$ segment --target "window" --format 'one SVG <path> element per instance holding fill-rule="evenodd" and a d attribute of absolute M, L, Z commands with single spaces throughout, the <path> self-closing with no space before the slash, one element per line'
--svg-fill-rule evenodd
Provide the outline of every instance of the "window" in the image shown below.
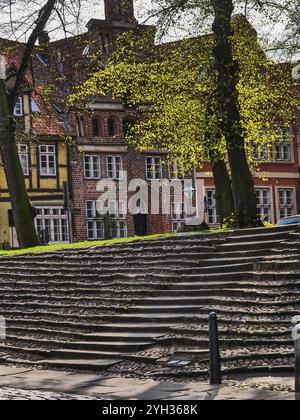
<path fill-rule="evenodd" d="M 28 145 L 24 144 L 18 144 L 18 151 L 20 162 L 22 167 L 23 173 L 25 176 L 29 176 L 29 162 Z"/>
<path fill-rule="evenodd" d="M 175 164 L 170 164 L 169 167 L 170 175 L 170 179 L 184 179 L 185 177 L 184 171 L 180 167 L 177 163 L 173 163 Z"/>
<path fill-rule="evenodd" d="M 278 161 L 291 161 L 291 143 L 283 142 L 276 142 L 275 145 L 275 160 Z"/>
<path fill-rule="evenodd" d="M 261 162 L 268 161 L 269 159 L 269 154 L 268 147 L 265 145 L 259 145 L 258 143 L 252 142 L 251 145 L 251 154 L 253 159 L 257 161 L 263 161 Z"/>
<path fill-rule="evenodd" d="M 109 118 L 108 121 L 108 134 L 110 138 L 113 137 L 115 137 L 117 134 L 117 123 L 115 119 L 116 118 Z"/>
<path fill-rule="evenodd" d="M 100 135 L 100 124 L 98 119 L 97 118 L 93 118 L 92 121 L 92 133 L 93 137 L 99 137 Z"/>
<path fill-rule="evenodd" d="M 77 132 L 77 136 L 80 137 L 84 137 L 84 122 L 83 117 L 78 117 L 80 116 L 76 117 Z"/>
<path fill-rule="evenodd" d="M 40 109 L 35 101 L 31 98 L 31 111 L 32 113 L 36 113 L 40 112 Z"/>
<path fill-rule="evenodd" d="M 133 134 L 133 128 L 135 123 L 134 121 L 129 119 L 125 119 L 123 122 L 123 135 L 125 139 L 129 137 Z"/>
<path fill-rule="evenodd" d="M 217 208 L 217 204 L 215 198 L 215 189 L 207 189 L 205 198 L 206 208 L 208 218 L 207 222 L 212 225 L 216 225 L 220 224 L 220 220 Z"/>
<path fill-rule="evenodd" d="M 162 161 L 161 157 L 147 157 L 146 160 L 146 173 L 147 179 L 162 179 L 163 175 L 162 166 Z"/>
<path fill-rule="evenodd" d="M 257 214 L 259 218 L 263 221 L 266 221 L 271 222 L 271 206 L 270 193 L 270 189 L 256 189 L 255 193 L 256 195 L 256 200 Z"/>
<path fill-rule="evenodd" d="M 37 216 L 35 220 L 36 225 L 37 233 L 40 234 L 45 231 L 50 243 L 65 243 L 69 242 L 68 223 L 68 219 L 67 214 L 62 207 L 37 207 Z"/>
<path fill-rule="evenodd" d="M 293 189 L 289 188 L 285 188 L 287 189 L 279 189 L 278 192 L 278 203 L 279 207 L 280 217 L 281 218 L 292 216 L 295 214 L 294 207 L 294 193 Z"/>
<path fill-rule="evenodd" d="M 40 145 L 39 148 L 40 171 L 41 176 L 56 176 L 56 146 L 54 145 Z"/>
<path fill-rule="evenodd" d="M 281 130 L 281 138 L 280 140 L 275 142 L 274 148 L 275 156 L 275 161 L 291 161 L 291 131 L 289 127 L 282 127 Z"/>
<path fill-rule="evenodd" d="M 101 179 L 101 175 L 100 156 L 96 155 L 85 155 L 84 158 L 84 175 L 86 179 Z"/>
<path fill-rule="evenodd" d="M 172 228 L 173 232 L 177 232 L 180 227 L 186 222 L 188 218 L 187 213 L 186 204 L 182 202 L 183 203 L 173 203 L 172 208 Z"/>
<path fill-rule="evenodd" d="M 291 142 L 291 131 L 290 127 L 282 127 L 281 129 L 281 133 L 282 141 Z"/>
<path fill-rule="evenodd" d="M 127 214 L 126 207 L 126 203 L 122 201 L 116 202 L 118 201 L 110 201 L 109 204 L 109 211 L 111 223 L 112 236 L 115 238 L 123 238 L 127 237 L 127 233 L 126 212 Z"/>
<path fill-rule="evenodd" d="M 85 46 L 87 47 L 84 47 L 82 54 L 82 56 L 88 56 L 88 55 L 90 51 L 90 47 L 89 46 Z"/>
<path fill-rule="evenodd" d="M 23 102 L 22 97 L 19 97 L 17 100 L 16 104 L 15 105 L 14 112 L 14 116 L 23 116 Z"/>
<path fill-rule="evenodd" d="M 123 179 L 123 168 L 122 157 L 118 156 L 108 156 L 107 159 L 107 175 L 109 179 L 119 180 Z"/>
<path fill-rule="evenodd" d="M 86 201 L 86 216 L 87 230 L 87 234 L 88 240 L 93 240 L 104 239 L 105 235 L 104 230 L 103 216 L 101 211 L 100 210 L 100 202 L 98 201 L 93 201 L 89 200 L 91 201 Z"/>

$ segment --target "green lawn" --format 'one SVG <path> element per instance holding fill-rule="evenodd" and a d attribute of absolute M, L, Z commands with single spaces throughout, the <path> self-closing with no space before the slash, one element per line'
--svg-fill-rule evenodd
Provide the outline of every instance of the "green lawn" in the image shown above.
<path fill-rule="evenodd" d="M 33 248 L 21 249 L 6 251 L 0 251 L 0 256 L 5 256 L 21 254 L 32 253 L 42 253 L 60 250 L 66 249 L 79 248 L 89 248 L 95 246 L 111 244 L 118 243 L 124 243 L 145 240 L 149 240 L 161 237 L 173 237 L 177 234 L 170 233 L 168 234 L 163 234 L 153 235 L 141 237 L 133 237 L 117 239 L 110 240 L 92 241 L 81 242 L 70 244 L 59 244 L 44 246 L 40 246 Z M 212 229 L 208 231 L 194 232 L 194 234 L 198 234 L 219 233 L 227 230 L 222 229 Z"/>

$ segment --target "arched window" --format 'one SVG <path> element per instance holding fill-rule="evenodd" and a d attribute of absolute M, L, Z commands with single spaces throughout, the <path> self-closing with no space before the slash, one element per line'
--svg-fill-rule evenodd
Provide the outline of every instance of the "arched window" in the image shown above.
<path fill-rule="evenodd" d="M 83 117 L 79 116 L 76 117 L 77 133 L 78 137 L 84 137 L 84 121 Z"/>
<path fill-rule="evenodd" d="M 117 134 L 117 122 L 115 118 L 111 117 L 108 120 L 108 133 L 109 137 L 115 137 Z"/>
<path fill-rule="evenodd" d="M 100 135 L 100 123 L 98 119 L 97 118 L 93 118 L 92 121 L 92 133 L 93 137 L 99 137 Z"/>
<path fill-rule="evenodd" d="M 125 139 L 131 136 L 133 132 L 133 127 L 135 123 L 135 121 L 129 118 L 127 118 L 123 120 L 123 135 Z"/>

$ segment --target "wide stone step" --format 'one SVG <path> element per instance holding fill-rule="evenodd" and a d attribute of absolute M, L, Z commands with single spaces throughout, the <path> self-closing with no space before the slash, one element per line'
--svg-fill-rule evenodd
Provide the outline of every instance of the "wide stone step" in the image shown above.
<path fill-rule="evenodd" d="M 99 372 L 104 371 L 113 366 L 121 362 L 121 359 L 100 359 L 96 358 L 95 360 L 91 359 L 90 360 L 77 358 L 67 359 L 62 359 L 58 358 L 45 361 L 43 364 L 47 369 L 75 370 L 81 370 L 86 371 Z"/>
<path fill-rule="evenodd" d="M 194 252 L 198 251 L 199 253 L 204 252 L 211 252 L 215 249 L 215 245 L 210 244 L 205 245 L 201 240 L 193 243 L 189 243 L 184 245 L 180 244 L 173 244 L 162 246 L 151 245 L 147 247 L 143 246 L 133 249 L 130 247 L 124 247 L 117 249 L 108 248 L 94 249 L 90 252 L 92 257 L 103 256 L 107 258 L 113 258 L 117 252 L 120 258 L 122 254 L 126 255 L 127 253 L 133 255 L 141 253 L 149 253 L 156 252 L 154 253 L 175 252 L 188 252 L 190 251 Z M 81 255 L 77 253 L 73 253 L 55 252 L 57 253 L 31 254 L 26 254 L 13 256 L 2 256 L 1 261 L 8 263 L 13 263 L 15 259 L 20 259 L 25 262 L 36 261 L 47 261 L 56 260 L 63 261 L 74 257 L 80 259 Z M 224 242 L 220 240 L 220 244 Z"/>
<path fill-rule="evenodd" d="M 53 281 L 52 284 L 54 284 L 55 280 L 62 282 L 69 285 L 74 285 L 78 284 L 78 280 L 80 279 L 88 284 L 88 282 L 92 282 L 99 281 L 99 286 L 102 284 L 112 284 L 112 280 L 117 284 L 116 280 L 126 280 L 130 284 L 130 280 L 134 279 L 140 283 L 143 283 L 143 279 L 148 280 L 150 284 L 155 281 L 160 282 L 170 282 L 178 280 L 187 281 L 211 280 L 215 280 L 221 277 L 225 280 L 236 280 L 240 279 L 244 280 L 253 278 L 253 270 L 232 272 L 204 273 L 200 273 L 182 274 L 182 272 L 175 270 L 164 270 L 164 273 L 149 273 L 148 275 L 144 273 L 112 273 L 110 274 L 106 273 L 101 275 L 99 274 L 85 274 L 81 276 L 77 273 L 75 277 L 71 273 L 61 275 L 55 274 L 56 275 L 50 274 L 29 274 L 15 273 L 14 275 L 16 283 L 19 279 L 23 281 L 25 277 L 29 282 L 35 282 L 41 285 L 47 282 Z M 7 272 L 4 276 L 8 276 Z M 261 276 L 265 275 L 261 272 Z M 265 273 L 270 277 L 269 273 Z"/>
<path fill-rule="evenodd" d="M 112 341 L 87 341 L 91 338 L 86 336 L 86 340 L 76 341 L 60 341 L 57 339 L 31 337 L 29 336 L 20 336 L 8 334 L 6 339 L 11 340 L 9 341 L 17 342 L 28 347 L 35 346 L 44 347 L 50 350 L 57 348 L 62 348 L 80 350 L 103 351 L 134 352 L 142 350 L 148 347 L 155 342 L 151 339 L 147 339 L 146 341 L 133 342 L 135 341 L 120 341 L 120 337 L 118 341 L 110 340 Z"/>
<path fill-rule="evenodd" d="M 68 371 L 68 370 L 83 371 L 100 372 L 104 371 L 121 362 L 121 359 L 88 359 L 52 359 L 48 360 L 47 358 L 38 360 L 39 361 L 33 361 L 27 358 L 26 359 L 26 355 L 23 356 L 17 353 L 14 355 L 9 355 L 4 358 L 0 356 L 0 360 L 6 364 L 14 365 L 37 366 L 41 367 L 45 369 L 56 369 Z"/>
<path fill-rule="evenodd" d="M 244 281 L 206 281 L 197 283 L 198 288 L 194 289 L 186 288 L 177 289 L 178 283 L 170 283 L 160 284 L 155 287 L 152 283 L 145 283 L 139 282 L 130 284 L 126 283 L 111 284 L 109 287 L 97 283 L 90 283 L 87 287 L 84 282 L 73 284 L 68 287 L 62 282 L 51 282 L 44 285 L 33 284 L 34 286 L 29 282 L 19 282 L 8 287 L 2 284 L 0 290 L 0 297 L 8 296 L 9 298 L 20 297 L 20 299 L 31 299 L 58 296 L 62 299 L 66 298 L 81 297 L 93 297 L 102 296 L 103 298 L 120 295 L 127 297 L 127 294 L 135 294 L 148 296 L 153 295 L 153 296 L 168 295 L 180 296 L 197 295 L 207 291 L 209 293 L 214 289 L 216 294 L 229 290 L 235 291 L 245 291 L 261 293 L 292 293 L 300 287 L 300 281 L 295 280 L 287 281 L 272 281 L 264 282 L 252 280 Z"/>
<path fill-rule="evenodd" d="M 122 303 L 126 304 L 138 301 L 144 301 L 149 298 L 153 301 L 159 302 L 160 297 L 162 302 L 168 301 L 171 302 L 181 302 L 190 301 L 203 303 L 203 297 L 213 296 L 226 297 L 236 296 L 236 297 L 280 299 L 289 297 L 298 299 L 300 296 L 300 291 L 295 289 L 291 291 L 287 286 L 284 291 L 282 287 L 276 291 L 274 285 L 271 290 L 266 288 L 262 290 L 257 289 L 241 288 L 237 285 L 236 288 L 210 288 L 206 285 L 202 289 L 188 290 L 171 290 L 167 289 L 153 290 L 135 290 L 114 292 L 113 290 L 107 293 L 94 289 L 89 293 L 84 290 L 85 296 L 75 290 L 71 291 L 65 291 L 66 294 L 62 296 L 58 291 L 54 292 L 50 289 L 48 294 L 36 293 L 25 294 L 14 290 L 10 292 L 0 293 L 0 302 L 9 303 L 19 302 L 21 298 L 24 305 L 31 304 L 45 304 L 50 305 L 54 303 L 60 304 L 97 303 L 109 302 L 114 303 Z"/>
<path fill-rule="evenodd" d="M 17 339 L 26 337 L 26 334 L 29 334 L 28 338 L 35 340 L 46 337 L 66 340 L 72 340 L 81 341 L 83 340 L 105 342 L 110 341 L 118 341 L 121 339 L 128 341 L 138 343 L 143 343 L 153 339 L 161 335 L 160 332 L 136 332 L 132 331 L 128 332 L 114 332 L 112 329 L 110 332 L 88 333 L 80 332 L 80 330 L 66 331 L 63 328 L 59 330 L 57 329 L 57 325 L 51 329 L 40 326 L 35 327 L 22 326 L 21 322 L 13 326 L 10 322 L 6 329 L 7 337 Z"/>
<path fill-rule="evenodd" d="M 217 251 L 225 252 L 230 251 L 250 250 L 267 249 L 271 249 L 277 246 L 278 246 L 279 248 L 283 241 L 281 240 L 260 241 L 256 241 L 254 240 L 251 242 L 244 242 L 226 243 L 221 245 L 217 245 Z"/>
<path fill-rule="evenodd" d="M 143 308 L 147 311 L 160 311 L 165 312 L 169 311 L 188 312 L 190 307 L 195 312 L 204 305 L 224 305 L 224 307 L 243 307 L 256 306 L 257 308 L 264 307 L 278 307 L 300 305 L 300 299 L 295 298 L 286 300 L 281 297 L 281 300 L 275 300 L 263 298 L 252 300 L 248 297 L 236 299 L 224 296 L 204 296 L 193 299 L 189 298 L 173 299 L 169 297 L 165 298 L 150 297 L 144 298 L 130 298 L 115 300 L 111 299 L 111 305 L 107 299 L 103 304 L 93 301 L 85 304 L 71 299 L 65 302 L 56 303 L 42 302 L 4 301 L 2 299 L 0 313 L 9 313 L 9 311 L 17 310 L 32 313 L 33 309 L 43 310 L 50 315 L 54 309 L 65 315 L 69 312 L 71 316 L 74 311 L 83 311 L 86 315 L 95 313 L 120 312 L 130 313 L 135 310 L 139 311 Z M 188 305 L 189 301 L 194 304 Z M 141 305 L 136 305 L 138 303 Z"/>
<path fill-rule="evenodd" d="M 122 355 L 120 352 L 106 351 L 95 351 L 89 350 L 91 351 L 82 350 L 60 349 L 56 350 L 51 351 L 51 356 L 52 358 L 75 359 L 92 359 L 96 360 L 107 359 L 114 360 L 112 359 L 118 360 L 122 359 Z"/>
<path fill-rule="evenodd" d="M 300 271 L 300 256 L 299 259 L 294 259 L 274 260 L 270 260 L 256 263 L 256 267 L 255 265 L 256 270 L 269 271 L 278 271 L 282 272 L 285 268 L 287 270 Z"/>
<path fill-rule="evenodd" d="M 247 234 L 237 236 L 237 235 L 227 237 L 226 240 L 226 244 L 244 243 L 259 242 L 264 242 L 273 240 L 276 241 L 288 239 L 289 235 L 289 232 L 277 232 L 265 233 L 266 232 L 259 234 L 252 235 L 254 234 L 247 235 Z"/>
<path fill-rule="evenodd" d="M 255 236 L 261 234 L 267 234 L 276 233 L 281 232 L 279 233 L 286 232 L 292 232 L 297 231 L 299 230 L 299 226 L 300 225 L 296 224 L 294 225 L 276 226 L 268 228 L 263 228 L 265 227 L 259 228 L 239 229 L 236 230 L 229 233 L 229 237 L 236 236 L 253 235 Z"/>
<path fill-rule="evenodd" d="M 72 275 L 75 269 L 77 277 L 88 275 L 95 276 L 101 276 L 129 274 L 136 274 L 136 275 L 154 272 L 158 272 L 176 274 L 180 275 L 185 274 L 210 273 L 216 271 L 220 273 L 246 270 L 245 271 L 253 269 L 253 263 L 244 263 L 216 266 L 199 267 L 195 266 L 191 267 L 187 264 L 186 266 L 181 265 L 171 266 L 155 265 L 153 262 L 151 269 L 141 265 L 137 267 L 117 266 L 109 268 L 103 267 L 98 268 L 82 266 L 74 268 L 66 266 L 51 269 L 51 276 L 59 276 Z M 45 268 L 36 268 L 18 267 L 18 276 L 22 273 L 26 273 L 26 276 L 31 275 L 39 275 L 45 272 Z M 11 269 L 0 266 L 0 277 L 14 273 L 13 272 L 13 266 Z"/>

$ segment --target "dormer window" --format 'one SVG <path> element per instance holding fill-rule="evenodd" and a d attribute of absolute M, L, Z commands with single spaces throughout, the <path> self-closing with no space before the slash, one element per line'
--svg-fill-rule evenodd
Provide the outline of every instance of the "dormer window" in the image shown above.
<path fill-rule="evenodd" d="M 36 54 L 36 56 L 41 63 L 46 66 L 50 64 L 50 59 L 49 55 L 48 55 L 44 53 L 38 53 L 40 54 Z"/>
<path fill-rule="evenodd" d="M 16 104 L 15 105 L 14 112 L 14 116 L 20 117 L 23 116 L 23 102 L 22 97 L 19 97 L 17 100 Z"/>
<path fill-rule="evenodd" d="M 31 98 L 31 112 L 34 113 L 39 113 L 40 111 L 40 109 L 35 101 Z"/>
<path fill-rule="evenodd" d="M 82 56 L 88 56 L 88 55 L 90 51 L 90 47 L 88 46 L 86 46 L 83 51 L 82 54 Z"/>

